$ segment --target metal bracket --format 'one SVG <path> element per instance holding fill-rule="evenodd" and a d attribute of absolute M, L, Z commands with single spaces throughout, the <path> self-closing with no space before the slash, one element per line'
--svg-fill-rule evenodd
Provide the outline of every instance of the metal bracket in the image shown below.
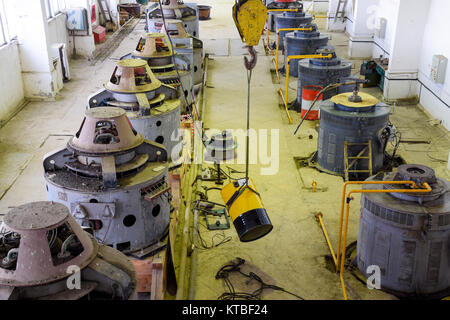
<path fill-rule="evenodd" d="M 70 208 L 71 214 L 77 219 L 83 219 L 92 220 L 99 219 L 97 220 L 106 219 L 110 219 L 114 218 L 115 214 L 115 203 L 93 203 L 89 202 L 85 203 L 81 202 L 82 203 L 71 203 Z"/>

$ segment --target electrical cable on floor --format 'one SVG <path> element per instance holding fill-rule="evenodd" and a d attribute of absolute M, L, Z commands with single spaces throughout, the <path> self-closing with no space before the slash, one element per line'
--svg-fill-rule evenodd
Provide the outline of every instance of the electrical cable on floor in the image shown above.
<path fill-rule="evenodd" d="M 211 244 L 207 244 L 209 243 L 203 237 L 199 227 L 197 227 L 196 230 L 198 235 L 199 243 L 199 244 L 194 243 L 192 237 L 192 233 L 190 236 L 191 244 L 193 244 L 197 249 L 202 250 L 207 250 L 215 248 L 228 242 L 232 240 L 232 236 L 226 236 L 225 232 L 223 230 L 219 233 L 214 234 L 211 238 Z M 208 232 L 209 230 L 206 225 L 203 224 L 199 222 L 199 225 L 206 229 Z M 213 241 L 217 238 L 221 239 L 216 243 Z M 193 225 L 191 228 L 194 229 Z"/>
<path fill-rule="evenodd" d="M 240 267 L 245 264 L 245 260 L 241 258 L 237 257 L 237 262 L 232 261 L 228 264 L 220 268 L 216 274 L 215 278 L 223 280 L 229 292 L 224 292 L 220 297 L 219 295 L 218 300 L 261 300 L 264 290 L 271 289 L 271 290 L 280 291 L 293 296 L 301 300 L 305 300 L 302 297 L 286 290 L 278 286 L 265 283 L 258 275 L 252 272 L 248 274 L 241 271 Z M 234 273 L 232 272 L 236 272 L 249 279 L 248 282 L 253 280 L 259 283 L 260 287 L 256 290 L 250 293 L 242 292 L 236 292 L 234 286 L 229 278 L 230 273 Z"/>
<path fill-rule="evenodd" d="M 231 180 L 236 180 L 236 178 L 232 177 L 229 172 L 228 175 L 221 167 L 220 170 L 221 174 L 222 174 L 226 177 Z M 216 172 L 216 177 L 219 171 L 217 168 L 213 167 L 209 167 L 209 169 L 215 172 Z M 245 173 L 243 172 L 238 172 L 241 173 Z"/>
<path fill-rule="evenodd" d="M 351 243 L 346 247 L 345 261 L 344 262 L 345 269 L 349 271 L 356 279 L 357 280 L 366 286 L 367 284 L 367 280 L 360 275 L 356 270 L 357 269 L 353 262 L 352 263 L 352 258 L 351 258 L 354 252 L 357 248 L 357 241 L 355 241 Z"/>
<path fill-rule="evenodd" d="M 202 202 L 206 202 L 211 203 L 213 204 L 222 206 L 223 205 L 214 202 L 208 201 L 208 191 L 213 190 L 222 191 L 222 188 L 216 187 L 207 187 L 203 186 L 204 192 L 203 194 L 204 198 L 205 201 L 200 201 Z"/>

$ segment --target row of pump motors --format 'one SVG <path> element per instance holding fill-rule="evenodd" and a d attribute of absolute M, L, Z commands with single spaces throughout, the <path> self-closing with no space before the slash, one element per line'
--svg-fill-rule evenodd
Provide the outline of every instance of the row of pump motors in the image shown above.
<path fill-rule="evenodd" d="M 179 0 L 169 0 L 148 5 L 146 11 L 147 33 L 142 35 L 135 49 L 119 61 L 104 88 L 89 98 L 86 114 L 79 129 L 63 149 L 46 155 L 43 162 L 47 193 L 49 202 L 30 203 L 11 210 L 4 218 L 0 236 L 0 287 L 3 299 L 80 299 L 85 297 L 105 299 L 130 299 L 136 296 L 137 279 L 135 270 L 126 255 L 142 258 L 152 253 L 152 247 L 167 236 L 172 207 L 168 173 L 170 162 L 177 159 L 181 150 L 180 137 L 180 116 L 191 109 L 203 80 L 203 43 L 198 38 L 198 10 L 195 4 L 186 5 Z M 75 265 L 80 270 L 81 286 L 80 290 L 69 290 L 66 280 Z"/>
<path fill-rule="evenodd" d="M 198 38 L 198 15 L 194 5 L 185 5 L 175 0 L 152 4 L 146 12 L 148 33 L 142 36 L 135 50 L 118 63 L 104 89 L 89 98 L 87 111 L 80 128 L 63 149 L 46 155 L 43 164 L 49 202 L 38 202 L 16 207 L 5 215 L 0 232 L 0 288 L 3 299 L 79 299 L 85 297 L 107 299 L 129 299 L 134 297 L 137 283 L 135 269 L 124 254 L 140 257 L 148 256 L 152 246 L 167 235 L 171 209 L 171 197 L 168 174 L 169 164 L 178 154 L 179 136 L 174 133 L 180 126 L 180 114 L 190 108 L 203 75 L 201 42 Z M 393 173 L 371 175 L 383 169 L 386 145 L 395 131 L 389 124 L 389 108 L 373 97 L 359 92 L 340 92 L 343 86 L 321 95 L 318 152 L 308 161 L 321 171 L 360 180 L 364 177 L 371 176 L 365 183 L 376 183 L 377 192 L 364 193 L 361 202 L 361 218 L 355 264 L 364 275 L 368 277 L 368 267 L 375 265 L 380 267 L 382 288 L 399 295 L 441 297 L 448 294 L 450 286 L 450 203 L 449 182 L 436 177 L 432 169 L 418 165 L 402 165 Z M 310 85 L 326 86 L 348 76 L 351 64 L 336 57 L 331 47 L 324 47 L 327 58 L 300 60 L 298 68 L 300 88 Z M 312 25 L 308 35 L 286 34 L 283 49 L 287 52 L 291 45 L 290 38 L 302 50 L 312 43 L 323 43 Z M 78 268 L 81 279 L 81 290 L 68 290 L 66 279 L 74 266 Z M 410 193 L 414 186 L 429 185 L 428 192 Z M 224 192 L 230 199 L 240 187 L 231 185 Z M 246 233 L 252 239 L 256 239 L 261 235 Z M 309 102 L 302 94 L 301 105 Z M 284 2 L 273 2 L 278 6 L 287 6 Z M 412 181 L 411 185 L 397 183 Z M 360 154 L 364 149 L 369 155 Z M 281 15 L 288 21 L 289 15 Z M 223 148 L 223 156 L 229 149 Z M 264 227 L 271 227 L 270 221 Z"/>
<path fill-rule="evenodd" d="M 390 108 L 374 97 L 359 91 L 360 80 L 351 76 L 352 62 L 338 58 L 333 47 L 328 44 L 328 35 L 321 34 L 313 22 L 313 17 L 303 11 L 303 4 L 299 1 L 274 0 L 266 4 L 268 11 L 268 30 L 274 32 L 278 41 L 268 43 L 268 49 L 283 50 L 285 65 L 275 72 L 286 75 L 286 64 L 289 63 L 289 76 L 298 77 L 297 98 L 289 107 L 300 112 L 303 120 L 319 120 L 317 151 L 302 161 L 303 165 L 311 166 L 322 172 L 343 177 L 347 180 L 356 180 L 363 185 L 361 204 L 361 215 L 356 253 L 353 261 L 347 261 L 365 277 L 371 276 L 371 266 L 378 266 L 381 273 L 381 288 L 402 297 L 441 298 L 450 295 L 450 201 L 449 182 L 436 176 L 432 169 L 421 165 L 407 164 L 394 157 L 399 141 L 399 135 L 389 120 Z M 288 60 L 288 57 L 315 54 L 314 58 Z M 394 154 L 388 156 L 387 147 L 389 142 L 394 142 Z M 415 192 L 417 188 L 429 184 L 429 192 Z M 398 165 L 394 173 L 389 172 Z"/>

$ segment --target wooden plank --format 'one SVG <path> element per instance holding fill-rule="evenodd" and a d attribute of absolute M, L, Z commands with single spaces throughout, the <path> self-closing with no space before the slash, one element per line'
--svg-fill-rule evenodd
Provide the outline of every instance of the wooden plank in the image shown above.
<path fill-rule="evenodd" d="M 151 293 L 151 300 L 163 300 L 166 288 L 167 270 L 166 271 L 167 257 L 167 248 L 155 255 L 155 256 L 140 260 L 141 259 L 130 259 L 136 269 L 137 277 L 137 293 Z"/>
<path fill-rule="evenodd" d="M 166 270 L 167 262 L 167 250 L 162 251 L 157 257 L 155 257 L 153 262 L 152 277 L 151 295 L 150 300 L 163 300 L 165 295 L 167 279 L 167 274 Z"/>
<path fill-rule="evenodd" d="M 141 293 L 146 292 L 151 292 L 152 276 L 152 269 L 153 257 L 149 257 L 151 258 L 144 259 L 144 260 L 132 259 L 131 260 L 136 270 L 137 278 L 137 292 Z"/>
<path fill-rule="evenodd" d="M 175 209 L 172 213 L 170 218 L 169 233 L 169 240 L 171 255 L 174 260 L 175 245 L 177 229 L 179 217 L 179 211 L 181 204 L 181 185 L 180 176 L 178 172 L 173 173 L 169 173 L 169 183 L 173 199 L 172 200 L 172 204 Z"/>

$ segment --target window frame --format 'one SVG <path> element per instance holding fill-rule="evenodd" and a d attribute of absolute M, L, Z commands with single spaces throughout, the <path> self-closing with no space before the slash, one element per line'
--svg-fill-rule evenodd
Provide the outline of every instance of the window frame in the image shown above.
<path fill-rule="evenodd" d="M 17 38 L 17 34 L 12 34 L 11 31 L 10 27 L 8 23 L 8 19 L 6 11 L 5 0 L 0 0 L 0 46 L 3 46 L 8 44 L 16 40 Z"/>
<path fill-rule="evenodd" d="M 45 0 L 45 5 L 46 9 L 47 19 L 50 20 L 54 18 L 63 12 L 67 7 L 65 0 Z"/>

